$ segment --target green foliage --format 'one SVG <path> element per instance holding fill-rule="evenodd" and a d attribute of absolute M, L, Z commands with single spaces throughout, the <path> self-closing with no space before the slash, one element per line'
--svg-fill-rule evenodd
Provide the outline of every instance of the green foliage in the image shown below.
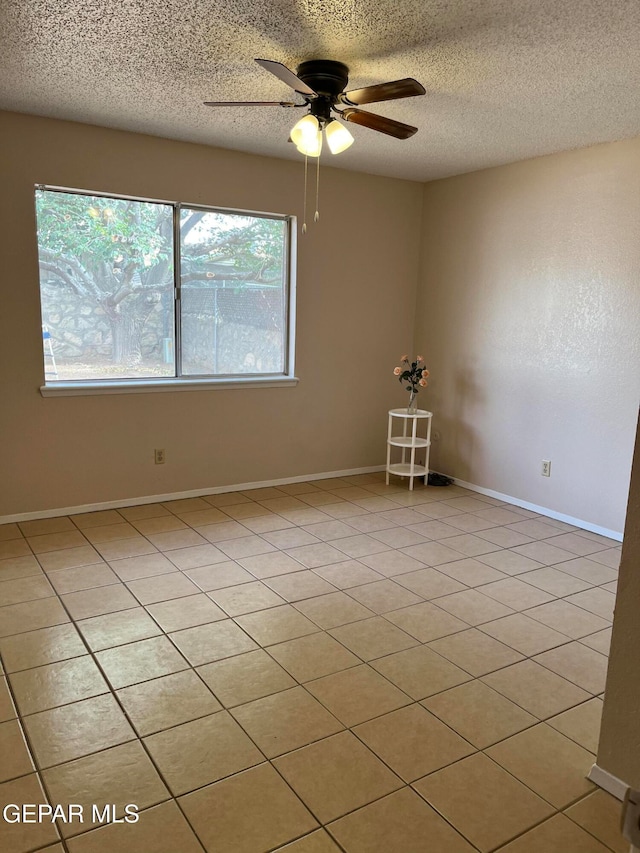
<path fill-rule="evenodd" d="M 111 325 L 114 361 L 132 362 L 140 359 L 140 337 L 149 316 L 161 303 L 166 316 L 172 316 L 174 276 L 174 204 L 109 198 L 51 190 L 37 190 L 36 195 L 39 259 L 43 284 L 66 287 L 83 301 L 99 306 Z M 273 283 L 276 288 L 284 284 L 285 221 L 206 210 L 180 208 L 180 274 L 183 287 L 215 287 L 218 282 L 236 288 Z"/>
<path fill-rule="evenodd" d="M 133 294 L 145 290 L 159 291 L 171 287 L 173 280 L 173 206 L 168 204 L 91 196 L 47 190 L 37 190 L 36 203 L 41 268 L 86 298 L 91 298 L 108 307 L 114 307 Z M 238 287 L 247 282 L 266 283 L 283 281 L 285 243 L 283 221 L 243 215 L 181 208 L 180 215 L 182 282 L 209 287 L 214 279 L 236 281 Z"/>
<path fill-rule="evenodd" d="M 204 285 L 209 279 L 223 279 L 244 283 L 248 282 L 265 283 L 282 281 L 285 249 L 284 232 L 285 225 L 283 221 L 235 214 L 226 214 L 210 211 L 198 211 L 183 209 L 181 213 L 181 229 L 182 235 L 181 256 L 183 280 L 201 281 Z M 185 236 L 185 228 L 193 219 L 197 220 Z"/>
<path fill-rule="evenodd" d="M 171 258 L 172 211 L 170 206 L 152 203 L 48 191 L 37 191 L 36 196 L 39 247 L 57 258 L 68 258 L 81 263 L 85 270 L 101 274 L 100 264 L 109 264 L 115 275 L 133 264 L 143 270 L 162 264 L 167 265 Z"/>

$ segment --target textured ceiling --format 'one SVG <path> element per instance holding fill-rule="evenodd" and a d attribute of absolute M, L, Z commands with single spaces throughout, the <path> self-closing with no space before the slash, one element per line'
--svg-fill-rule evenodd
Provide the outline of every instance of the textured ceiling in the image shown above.
<path fill-rule="evenodd" d="M 350 89 L 411 75 L 428 90 L 425 96 L 365 107 L 420 128 L 412 139 L 402 142 L 351 123 L 355 144 L 341 155 L 323 154 L 323 162 L 343 168 L 398 177 L 427 180 L 599 142 L 640 135 L 640 2 L 636 0 L 0 0 L 0 107 L 292 159 L 300 157 L 287 142 L 289 129 L 302 112 L 279 108 L 206 108 L 203 100 L 288 100 L 292 91 L 252 61 L 256 57 L 278 60 L 294 70 L 302 59 L 327 58 L 344 61 L 350 67 Z"/>

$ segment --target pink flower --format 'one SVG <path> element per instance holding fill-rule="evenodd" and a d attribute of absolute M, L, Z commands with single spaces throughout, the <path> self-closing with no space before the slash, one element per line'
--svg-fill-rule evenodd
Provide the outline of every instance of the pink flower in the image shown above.
<path fill-rule="evenodd" d="M 395 367 L 393 373 L 394 371 L 394 375 L 398 376 L 400 375 L 402 371 L 401 367 Z"/>
<path fill-rule="evenodd" d="M 423 362 L 424 360 L 422 356 L 418 355 L 416 360 L 418 364 L 419 363 Z"/>
<path fill-rule="evenodd" d="M 408 355 L 403 355 L 401 358 L 401 362 L 404 363 L 409 363 L 409 359 Z"/>
<path fill-rule="evenodd" d="M 418 384 L 422 387 L 426 387 L 427 385 L 428 384 L 426 379 L 422 378 L 423 379 L 420 379 Z"/>
<path fill-rule="evenodd" d="M 427 368 L 422 368 L 422 378 L 425 378 L 429 376 L 430 374 L 429 370 L 425 369 Z"/>

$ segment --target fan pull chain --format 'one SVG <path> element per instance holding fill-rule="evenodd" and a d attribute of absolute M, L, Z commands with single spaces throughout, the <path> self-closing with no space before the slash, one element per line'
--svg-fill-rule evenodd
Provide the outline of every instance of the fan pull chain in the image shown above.
<path fill-rule="evenodd" d="M 320 160 L 319 154 L 317 158 L 316 181 L 316 207 L 314 215 L 314 222 L 318 222 L 319 218 L 319 212 L 318 208 L 319 202 L 319 182 Z"/>
<path fill-rule="evenodd" d="M 303 217 L 302 234 L 306 234 L 307 228 L 306 220 L 307 200 L 307 184 L 308 162 L 308 158 L 306 154 L 305 155 L 304 184 L 303 207 Z"/>

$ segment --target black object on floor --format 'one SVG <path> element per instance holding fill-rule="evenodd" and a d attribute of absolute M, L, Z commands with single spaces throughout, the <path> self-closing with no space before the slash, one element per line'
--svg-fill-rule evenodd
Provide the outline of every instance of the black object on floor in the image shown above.
<path fill-rule="evenodd" d="M 448 486 L 453 483 L 453 479 L 444 475 L 436 473 L 428 473 L 428 486 Z"/>

